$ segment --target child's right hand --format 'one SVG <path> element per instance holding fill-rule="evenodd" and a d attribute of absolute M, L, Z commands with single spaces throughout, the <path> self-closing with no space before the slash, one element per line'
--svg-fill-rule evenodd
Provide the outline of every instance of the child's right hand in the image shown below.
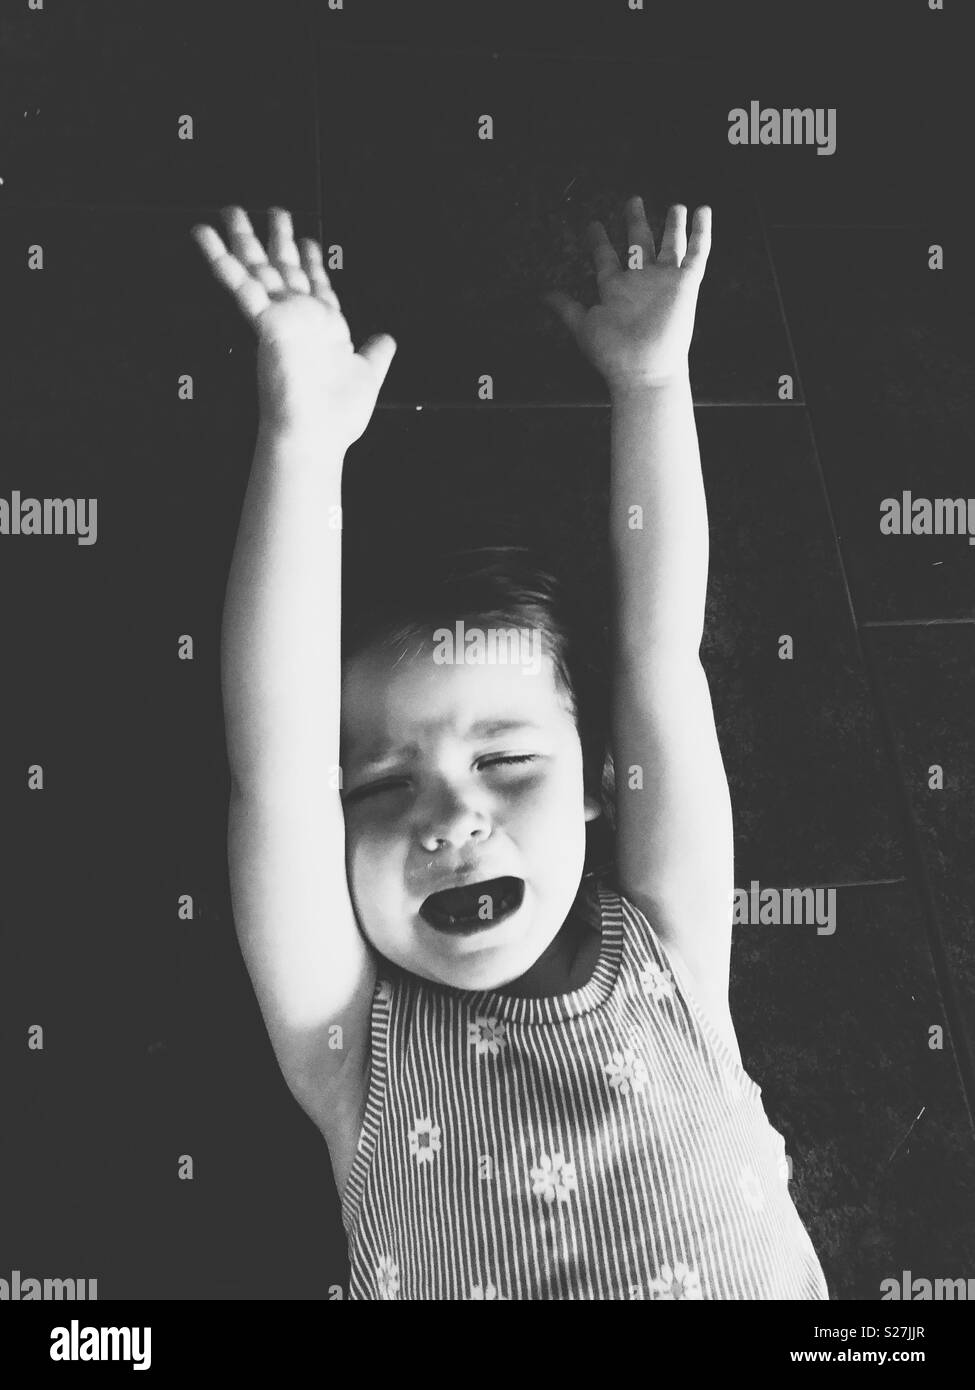
<path fill-rule="evenodd" d="M 203 223 L 192 228 L 192 235 L 206 257 L 216 278 L 229 289 L 258 334 L 258 387 L 262 423 L 286 430 L 312 429 L 323 433 L 344 449 L 363 435 L 397 346 L 389 334 L 374 335 L 356 352 L 338 301 L 324 268 L 321 250 L 316 241 L 304 237 L 296 248 L 290 214 L 285 209 L 269 208 L 268 256 L 255 233 L 246 212 L 238 206 L 222 210 L 229 232 L 230 251 L 213 228 Z"/>

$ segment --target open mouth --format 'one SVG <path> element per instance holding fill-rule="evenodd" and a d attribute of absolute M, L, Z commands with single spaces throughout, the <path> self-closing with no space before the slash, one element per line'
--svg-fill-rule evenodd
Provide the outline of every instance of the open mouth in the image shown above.
<path fill-rule="evenodd" d="M 435 929 L 446 932 L 467 933 L 486 929 L 497 925 L 519 909 L 524 897 L 525 881 L 514 877 L 500 877 L 434 893 L 424 900 L 419 910 L 420 916 Z"/>

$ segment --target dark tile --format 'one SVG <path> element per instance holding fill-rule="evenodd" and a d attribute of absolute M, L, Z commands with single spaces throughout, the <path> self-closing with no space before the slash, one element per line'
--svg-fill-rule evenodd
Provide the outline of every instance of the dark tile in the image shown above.
<path fill-rule="evenodd" d="M 602 378 L 585 362 L 561 321 L 540 299 L 545 291 L 559 286 L 586 303 L 596 302 L 594 274 L 582 234 L 590 218 L 602 219 L 619 250 L 624 244 L 623 200 L 641 191 L 658 241 L 669 203 L 712 204 L 714 215 L 713 247 L 699 303 L 691 363 L 696 398 L 702 402 L 778 401 L 779 374 L 794 372 L 759 222 L 747 184 L 727 161 L 726 115 L 718 128 L 707 114 L 718 111 L 716 93 L 684 113 L 686 86 L 696 79 L 688 68 L 660 63 L 636 73 L 631 65 L 594 64 L 581 75 L 579 64 L 539 59 L 392 53 L 347 47 L 323 50 L 320 74 L 323 130 L 338 129 L 349 106 L 357 109 L 354 150 L 326 138 L 323 148 L 324 239 L 342 248 L 345 263 L 331 275 L 356 339 L 374 331 L 390 331 L 400 345 L 383 390 L 384 402 L 477 404 L 479 377 L 490 374 L 496 402 L 600 403 L 609 399 Z M 494 120 L 494 139 L 477 139 L 478 120 L 486 113 Z M 370 105 L 358 99 L 365 87 L 384 94 Z"/>
<path fill-rule="evenodd" d="M 774 258 L 859 619 L 928 619 L 975 615 L 972 579 L 975 552 L 966 535 L 881 534 L 882 504 L 910 492 L 913 499 L 967 499 L 972 495 L 970 461 L 975 443 L 975 371 L 972 366 L 959 253 L 948 245 L 944 271 L 928 270 L 928 245 L 943 241 L 944 228 L 928 227 L 861 234 L 836 231 L 782 231 L 773 233 Z"/>
<path fill-rule="evenodd" d="M 190 0 L 98 0 L 82 5 L 48 4 L 43 11 L 29 11 L 26 3 L 3 20 L 3 56 L 0 60 L 0 120 L 5 131 L 0 206 L 35 204 L 192 205 L 234 202 L 252 205 L 280 203 L 307 210 L 317 207 L 316 137 L 311 45 L 304 0 L 275 0 L 275 4 L 251 6 L 218 0 L 201 7 Z M 192 116 L 193 139 L 179 138 L 181 118 Z"/>
<path fill-rule="evenodd" d="M 9 592 L 20 595 L 5 618 L 18 656 L 5 690 L 20 733 L 0 754 L 17 787 L 18 827 L 39 814 L 62 815 L 70 845 L 84 844 L 99 814 L 121 814 L 139 776 L 132 750 L 158 793 L 159 780 L 148 775 L 157 748 L 170 733 L 167 681 L 193 688 L 192 666 L 177 661 L 177 639 L 187 628 L 197 641 L 197 667 L 214 667 L 221 593 L 197 592 L 201 566 L 190 558 L 195 549 L 215 559 L 213 574 L 225 577 L 237 516 L 224 503 L 226 483 L 246 477 L 253 419 L 253 360 L 238 370 L 229 354 L 236 344 L 240 364 L 251 350 L 250 331 L 211 279 L 188 235 L 189 215 L 19 210 L 2 217 L 4 296 L 16 325 L 16 352 L 7 363 L 8 404 L 0 425 L 0 488 L 4 496 L 95 500 L 82 522 L 88 535 L 4 536 L 0 548 L 0 569 Z M 45 763 L 46 787 L 34 807 L 23 786 L 30 761 Z M 44 270 L 24 270 L 24 248 L 32 243 L 45 247 Z M 193 376 L 194 400 L 177 399 L 179 378 Z"/>
<path fill-rule="evenodd" d="M 295 1106 L 277 1067 L 234 931 L 227 872 L 225 787 L 213 770 L 223 731 L 205 731 L 186 694 L 162 711 L 178 731 L 160 750 L 150 729 L 128 742 L 124 718 L 115 741 L 71 783 L 83 730 L 60 731 L 53 797 L 10 821 L 18 830 L 5 862 L 3 1009 L 6 1125 L 17 1143 L 4 1146 L 0 1161 L 19 1201 L 4 1231 L 4 1249 L 17 1254 L 11 1268 L 60 1270 L 98 1279 L 100 1297 L 324 1296 L 328 1285 L 342 1282 L 345 1251 L 326 1149 L 320 1135 Z M 146 712 L 156 707 L 160 693 L 149 685 L 126 696 Z M 261 1173 L 289 1173 L 278 1197 L 268 1198 Z M 27 1050 L 28 1028 L 43 1027 L 43 1052 Z M 181 1154 L 193 1159 L 192 1181 L 177 1175 Z M 32 743 L 43 748 L 49 729 L 37 728 Z M 192 918 L 183 912 L 182 894 L 192 896 Z"/>
<path fill-rule="evenodd" d="M 785 409 L 706 409 L 696 412 L 712 534 L 705 656 L 735 809 L 737 881 L 793 884 L 860 881 L 894 877 L 903 871 L 899 821 L 893 809 L 896 789 L 883 753 L 819 484 L 805 411 Z M 498 535 L 543 545 L 581 590 L 595 670 L 606 671 L 605 638 L 608 604 L 605 536 L 609 437 L 609 411 L 482 411 L 478 413 L 382 411 L 349 457 L 344 484 L 344 544 L 348 562 L 343 591 L 350 606 L 362 591 L 378 602 L 398 594 L 412 560 L 436 540 L 484 544 Z M 778 638 L 785 632 L 795 638 L 795 660 L 778 660 Z"/>
<path fill-rule="evenodd" d="M 176 643 L 190 615 L 200 624 L 197 659 L 212 659 L 224 583 L 257 424 L 254 335 L 229 294 L 216 283 L 188 231 L 196 220 L 220 224 L 212 207 L 180 211 L 16 209 L 0 217 L 0 288 L 17 331 L 4 368 L 8 402 L 0 424 L 0 482 L 6 495 L 96 499 L 94 543 L 79 544 L 80 537 L 5 537 L 0 562 L 26 596 L 11 621 L 23 621 L 23 669 L 29 673 L 41 647 L 50 651 L 44 624 L 63 622 L 68 642 L 113 645 L 125 666 L 147 642 L 174 671 Z M 208 610 L 197 586 L 208 563 L 216 584 Z M 43 246 L 44 270 L 26 269 L 26 248 Z M 298 235 L 315 231 L 312 219 L 298 218 Z M 162 632 L 150 616 L 165 610 L 168 627 Z M 70 652 L 76 672 L 80 650 Z M 189 381 L 193 398 L 181 398 Z"/>
<path fill-rule="evenodd" d="M 72 458 L 89 445 L 107 472 L 117 460 L 110 447 L 114 430 L 135 451 L 158 425 L 189 421 L 194 436 L 213 411 L 223 430 L 241 416 L 241 397 L 253 410 L 253 334 L 229 292 L 218 285 L 190 234 L 192 225 L 202 221 L 224 230 L 217 207 L 200 205 L 175 210 L 15 208 L 0 215 L 0 288 L 17 338 L 9 344 L 4 365 L 11 410 L 47 429 L 52 415 L 69 413 L 78 437 Z M 300 213 L 295 222 L 297 235 L 316 235 L 316 220 Z M 193 376 L 193 400 L 179 400 L 180 377 Z M 43 268 L 31 269 L 27 260 L 32 246 L 42 249 Z M 264 209 L 250 212 L 256 228 L 266 237 Z M 32 437 L 25 429 L 21 449 L 32 447 Z M 142 482 L 135 464 L 126 470 Z"/>
<path fill-rule="evenodd" d="M 702 655 L 711 679 L 721 744 L 732 792 L 736 826 L 736 883 L 746 887 L 752 879 L 779 884 L 841 883 L 896 876 L 903 868 L 900 822 L 895 811 L 895 789 L 874 714 L 822 492 L 806 413 L 784 410 L 705 410 L 697 413 L 710 525 L 708 618 Z M 779 640 L 786 633 L 794 640 L 794 660 L 779 660 Z"/>
<path fill-rule="evenodd" d="M 901 223 L 964 209 L 963 133 L 968 127 L 962 14 L 933 13 L 911 0 L 875 8 L 807 6 L 686 4 L 648 6 L 643 14 L 594 2 L 591 7 L 561 8 L 558 21 L 519 6 L 516 26 L 504 23 L 504 7 L 492 6 L 492 25 L 479 31 L 458 12 L 437 18 L 423 5 L 389 13 L 375 6 L 355 17 L 318 11 L 323 70 L 336 101 L 323 120 L 325 168 L 333 183 L 347 154 L 326 135 L 339 129 L 338 110 L 347 106 L 341 72 L 367 62 L 378 92 L 371 119 L 390 130 L 388 99 L 394 97 L 403 146 L 401 180 L 429 157 L 422 130 L 406 143 L 418 104 L 450 89 L 450 73 L 472 74 L 463 96 L 471 100 L 490 87 L 477 78 L 478 65 L 494 59 L 505 76 L 526 65 L 559 133 L 535 160 L 534 178 L 544 184 L 550 164 L 564 187 L 575 172 L 557 153 L 559 141 L 571 142 L 571 156 L 583 163 L 592 148 L 609 190 L 617 167 L 654 188 L 663 163 L 676 156 L 676 179 L 695 180 L 701 163 L 733 185 L 757 188 L 770 223 L 851 224 Z M 824 153 L 811 146 L 728 143 L 731 112 L 760 109 L 835 112 L 835 140 L 818 137 Z M 531 154 L 531 135 L 521 127 L 506 167 Z M 494 97 L 479 110 L 504 110 Z M 552 69 L 564 75 L 564 86 L 547 75 Z M 880 34 L 885 58 L 877 61 Z M 442 107 L 450 120 L 451 98 Z"/>
<path fill-rule="evenodd" d="M 5 1214 L 4 1245 L 12 1267 L 31 1272 L 47 1269 L 99 1280 L 99 1298 L 327 1297 L 329 1286 L 347 1283 L 344 1237 L 325 1142 L 292 1100 L 271 1053 L 264 1026 L 226 914 L 219 929 L 215 920 L 176 921 L 169 894 L 162 930 L 147 931 L 147 917 L 160 915 L 160 898 L 141 885 L 103 878 L 103 910 L 57 923 L 47 947 L 57 971 L 17 967 L 18 1000 L 4 1014 L 16 1047 L 6 1048 L 5 1117 L 16 1142 L 0 1158 L 18 1203 Z M 44 1052 L 28 1052 L 22 1041 L 26 1022 L 45 1026 Z M 287 1182 L 266 1184 L 268 1173 L 287 1174 Z M 192 1160 L 192 1176 L 179 1176 L 184 1157 Z"/>
<path fill-rule="evenodd" d="M 251 331 L 211 277 L 187 233 L 204 212 L 77 212 L 19 209 L 3 215 L 4 250 L 43 243 L 46 268 L 34 282 L 12 267 L 24 257 L 4 255 L 6 303 L 15 305 L 17 354 L 8 371 L 9 401 L 0 425 L 0 495 L 97 497 L 96 543 L 80 547 L 73 536 L 3 537 L 0 558 L 10 648 L 3 703 L 11 735 L 0 748 L 0 818 L 7 829 L 3 926 L 8 1004 L 0 1012 L 17 1048 L 7 1117 L 18 1135 L 17 1153 L 0 1155 L 20 1198 L 15 1220 L 4 1231 L 5 1248 L 19 1252 L 11 1267 L 65 1269 L 99 1278 L 101 1297 L 301 1296 L 342 1281 L 343 1250 L 324 1144 L 285 1091 L 235 938 L 226 863 L 227 770 L 219 682 L 219 631 L 227 574 L 250 463 L 256 419 Z M 290 1135 L 272 1155 L 254 1137 L 254 1114 L 275 1115 L 275 1104 L 292 1116 Z M 264 1162 L 290 1175 L 282 1201 L 253 1203 Z M 22 1041 L 36 1022 L 45 1028 L 45 1054 L 28 1053 Z M 175 1165 L 182 1152 L 195 1157 L 195 1182 L 179 1182 Z M 26 769 L 35 762 L 44 767 L 44 792 L 26 790 Z M 184 633 L 194 638 L 194 661 L 178 661 L 177 642 Z M 177 400 L 177 379 L 193 376 L 194 400 Z M 179 914 L 183 894 L 192 896 L 193 917 Z"/>
<path fill-rule="evenodd" d="M 934 895 L 945 962 L 958 1002 L 958 1015 L 967 1028 L 970 1053 L 975 1053 L 975 864 L 971 853 L 975 838 L 975 811 L 970 790 L 975 782 L 975 732 L 971 715 L 975 702 L 975 623 L 917 627 L 872 628 L 863 633 L 867 653 L 874 664 L 897 745 L 902 777 L 917 829 L 927 877 Z M 943 788 L 935 789 L 929 785 L 934 764 L 942 768 Z"/>
<path fill-rule="evenodd" d="M 792 1193 L 820 1257 L 833 1299 L 879 1300 L 884 1278 L 902 1279 L 904 1269 L 929 1279 L 969 1277 L 975 1258 L 975 1137 L 934 972 L 919 901 L 908 885 L 846 889 L 837 891 L 835 934 L 819 935 L 813 926 L 738 926 L 734 939 L 732 1005 L 746 1069 L 759 1082 L 772 1124 L 783 1133 L 792 1167 Z M 929 1046 L 930 1029 L 944 1028 L 943 1048 Z"/>
<path fill-rule="evenodd" d="M 4 627 L 11 646 L 3 699 L 13 735 L 0 746 L 0 801 L 10 865 L 4 903 L 27 960 L 44 959 L 62 925 L 77 939 L 77 918 L 103 920 L 105 892 L 139 903 L 139 919 L 163 910 L 172 923 L 179 893 L 201 895 L 201 866 L 225 861 L 226 766 L 219 681 L 219 630 L 224 593 L 256 423 L 252 334 L 225 293 L 215 285 L 188 234 L 191 213 L 18 211 L 0 218 L 4 255 L 4 297 L 18 326 L 6 376 L 9 397 L 0 425 L 0 496 L 94 498 L 97 508 L 93 545 L 71 535 L 5 536 L 0 541 L 0 581 L 9 596 Z M 21 250 L 35 241 L 45 247 L 45 270 L 27 274 Z M 44 791 L 28 790 L 27 769 L 35 763 L 44 767 Z M 177 383 L 184 373 L 193 377 L 193 400 L 177 399 Z M 193 661 L 179 660 L 178 643 L 185 634 L 194 639 Z"/>
<path fill-rule="evenodd" d="M 867 76 L 863 56 L 843 45 L 824 62 L 806 53 L 783 52 L 756 65 L 749 75 L 749 99 L 734 103 L 748 109 L 750 99 L 760 102 L 760 108 L 833 110 L 834 152 L 820 155 L 813 149 L 769 145 L 740 148 L 744 169 L 752 174 L 764 213 L 770 225 L 843 226 L 849 262 L 862 266 L 874 249 L 868 240 L 878 226 L 951 221 L 965 206 L 961 133 L 969 126 L 962 53 L 950 40 L 951 27 L 939 24 L 940 16 L 917 5 L 915 23 L 907 29 L 901 50 L 892 40 L 887 62 L 870 61 Z M 909 66 L 913 78 L 905 86 L 904 71 Z"/>
<path fill-rule="evenodd" d="M 633 57 L 646 61 L 667 57 L 749 57 L 757 51 L 780 57 L 795 52 L 799 38 L 802 49 L 835 59 L 839 32 L 845 49 L 873 55 L 881 32 L 889 49 L 907 48 L 926 39 L 931 29 L 911 0 L 863 0 L 853 9 L 842 0 L 798 0 L 785 9 L 774 0 L 739 0 L 733 7 L 710 0 L 680 0 L 680 4 L 656 5 L 643 0 L 641 10 L 627 3 L 609 7 L 603 0 L 537 0 L 529 7 L 517 0 L 494 0 L 483 24 L 453 0 L 418 0 L 407 8 L 396 0 L 372 0 L 368 7 L 347 4 L 339 11 L 318 0 L 312 7 L 323 43 L 353 42 L 374 47 L 386 45 L 411 50 L 419 46 L 448 50 L 524 52 L 536 55 L 559 54 L 583 59 Z M 941 28 L 950 34 L 962 28 L 960 19 L 948 13 Z"/>

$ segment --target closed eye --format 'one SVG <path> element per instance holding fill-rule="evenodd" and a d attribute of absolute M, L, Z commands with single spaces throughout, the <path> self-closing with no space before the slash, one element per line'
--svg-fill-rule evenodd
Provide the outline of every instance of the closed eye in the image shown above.
<path fill-rule="evenodd" d="M 405 785 L 405 781 L 400 779 L 365 786 L 350 792 L 342 799 L 345 803 L 364 796 L 390 791 Z M 482 765 L 489 767 L 530 763 L 538 760 L 538 755 L 527 754 L 523 755 L 504 755 L 482 761 Z"/>
<path fill-rule="evenodd" d="M 537 755 L 505 755 L 487 761 L 485 765 L 490 766 L 525 763 L 537 760 Z"/>

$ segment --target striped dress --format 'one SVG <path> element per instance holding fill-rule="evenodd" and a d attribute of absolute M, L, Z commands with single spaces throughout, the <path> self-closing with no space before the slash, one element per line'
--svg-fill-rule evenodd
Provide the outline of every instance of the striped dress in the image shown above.
<path fill-rule="evenodd" d="M 588 983 L 570 993 L 544 999 L 459 990 L 381 967 L 371 1013 L 371 1069 L 364 1123 L 341 1205 L 350 1258 L 350 1298 L 359 1300 L 828 1299 L 822 1269 L 789 1194 L 784 1140 L 766 1117 L 759 1089 L 700 1011 L 678 960 L 669 956 L 641 910 L 602 882 L 597 887 L 602 936 L 598 963 Z"/>

